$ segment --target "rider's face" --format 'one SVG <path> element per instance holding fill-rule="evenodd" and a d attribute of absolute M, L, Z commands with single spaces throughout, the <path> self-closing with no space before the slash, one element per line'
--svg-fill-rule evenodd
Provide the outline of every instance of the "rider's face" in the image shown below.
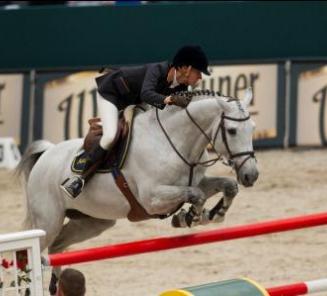
<path fill-rule="evenodd" d="M 196 85 L 199 81 L 200 80 L 202 79 L 202 75 L 200 71 L 196 69 L 191 67 L 189 73 L 188 77 L 187 78 L 187 84 L 193 87 L 196 86 Z"/>
<path fill-rule="evenodd" d="M 180 73 L 179 78 L 179 83 L 181 83 L 192 86 L 193 88 L 198 83 L 201 78 L 202 80 L 202 75 L 200 71 L 196 69 L 191 66 L 186 67 L 185 65 L 184 67 L 183 67 L 179 69 Z"/>

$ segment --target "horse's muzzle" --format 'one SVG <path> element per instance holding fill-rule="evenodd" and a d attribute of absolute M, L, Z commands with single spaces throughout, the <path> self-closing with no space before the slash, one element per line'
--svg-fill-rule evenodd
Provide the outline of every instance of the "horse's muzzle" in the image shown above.
<path fill-rule="evenodd" d="M 254 185 L 254 184 L 258 178 L 259 174 L 258 169 L 257 171 L 256 169 L 251 172 L 247 172 L 238 176 L 238 180 L 242 185 L 246 187 L 250 187 Z"/>

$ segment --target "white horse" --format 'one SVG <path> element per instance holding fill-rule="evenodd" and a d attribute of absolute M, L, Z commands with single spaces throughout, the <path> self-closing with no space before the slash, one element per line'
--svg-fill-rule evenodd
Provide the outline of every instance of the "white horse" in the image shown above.
<path fill-rule="evenodd" d="M 213 177 L 205 177 L 206 168 L 203 164 L 208 160 L 207 148 L 208 142 L 231 163 L 237 174 L 238 181 L 245 186 L 252 186 L 259 176 L 253 151 L 252 136 L 255 126 L 249 115 L 247 108 L 252 98 L 252 90 L 248 89 L 242 101 L 210 94 L 195 96 L 186 109 L 170 106 L 159 112 L 153 108 L 136 116 L 134 122 L 133 133 L 128 156 L 122 169 L 131 190 L 138 202 L 149 215 L 173 213 L 183 202 L 193 204 L 189 213 L 182 211 L 175 215 L 175 224 L 180 226 L 202 224 L 214 219 L 214 212 L 209 219 L 204 207 L 205 200 L 218 192 L 223 192 L 226 197 L 232 198 L 238 193 L 237 181 L 229 178 Z M 49 248 L 49 253 L 61 252 L 68 246 L 96 236 L 115 224 L 115 220 L 127 217 L 131 209 L 130 204 L 116 185 L 111 174 L 97 174 L 90 180 L 79 197 L 73 200 L 62 193 L 59 186 L 67 177 L 71 176 L 71 162 L 81 148 L 83 139 L 76 139 L 62 142 L 56 145 L 43 140 L 32 143 L 20 162 L 18 171 L 25 174 L 27 202 L 27 213 L 25 221 L 25 228 L 36 228 L 46 230 L 46 235 L 41 241 L 41 249 Z M 67 209 L 73 209 L 88 215 L 83 219 L 71 219 L 63 226 Z M 187 216 L 191 218 L 191 223 L 187 223 Z M 225 204 L 225 211 L 229 207 Z"/>

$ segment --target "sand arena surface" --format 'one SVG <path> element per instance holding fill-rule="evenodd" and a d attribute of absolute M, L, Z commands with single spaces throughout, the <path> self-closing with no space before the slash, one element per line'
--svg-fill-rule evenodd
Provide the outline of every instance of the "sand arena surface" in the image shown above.
<path fill-rule="evenodd" d="M 73 266 L 84 272 L 87 279 L 87 295 L 94 296 L 154 296 L 167 289 L 183 287 L 244 276 L 252 278 L 267 287 L 290 283 L 327 277 L 327 230 L 325 226 L 308 229 L 236 240 L 152 253 L 82 264 Z M 322 149 L 301 151 L 289 150 L 262 151 L 257 153 L 260 176 L 255 186 L 249 189 L 240 186 L 240 191 L 227 215 L 225 223 L 198 227 L 191 229 L 173 229 L 170 225 L 170 220 L 133 223 L 123 220 L 118 221 L 115 227 L 106 231 L 100 236 L 79 244 L 71 246 L 71 250 L 169 235 L 177 235 L 272 219 L 290 217 L 327 211 L 327 151 Z M 6 233 L 18 230 L 24 215 L 24 200 L 21 187 L 13 182 L 11 174 L 8 170 L 0 170 L 0 233 Z M 219 164 L 209 169 L 208 175 L 232 176 L 230 169 Z M 314 295 L 327 295 L 327 292 Z"/>

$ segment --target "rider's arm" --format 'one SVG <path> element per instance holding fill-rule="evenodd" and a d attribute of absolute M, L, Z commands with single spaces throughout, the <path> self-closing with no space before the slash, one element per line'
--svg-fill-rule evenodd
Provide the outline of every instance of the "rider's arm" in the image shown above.
<path fill-rule="evenodd" d="M 156 91 L 156 88 L 160 79 L 162 79 L 164 74 L 165 76 L 168 69 L 164 69 L 162 62 L 157 64 L 151 64 L 147 65 L 147 68 L 142 87 L 140 97 L 141 95 L 141 100 L 158 108 L 163 109 L 165 105 L 171 103 L 171 98 L 164 95 L 160 94 Z"/>

